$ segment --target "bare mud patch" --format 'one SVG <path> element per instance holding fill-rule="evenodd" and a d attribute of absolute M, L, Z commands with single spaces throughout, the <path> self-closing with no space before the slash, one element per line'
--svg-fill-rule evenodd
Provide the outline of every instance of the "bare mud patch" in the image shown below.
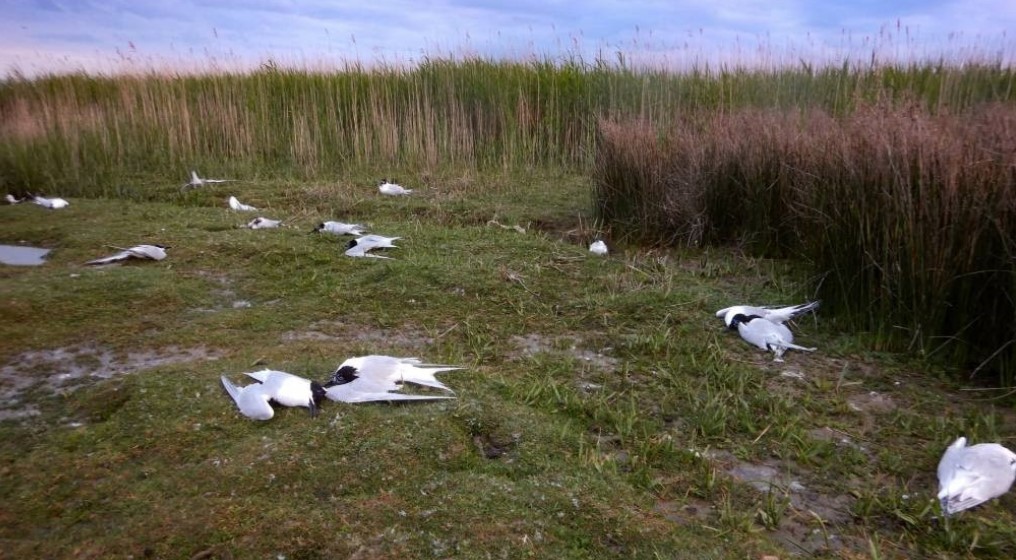
<path fill-rule="evenodd" d="M 121 375 L 138 372 L 165 365 L 201 360 L 215 360 L 221 355 L 204 347 L 186 348 L 170 346 L 163 349 L 121 353 L 93 345 L 82 345 L 45 350 L 26 351 L 14 357 L 11 361 L 0 368 L 0 419 L 23 418 L 40 414 L 38 408 L 25 400 L 28 393 L 39 391 L 52 394 L 64 394 L 91 383 Z"/>
<path fill-rule="evenodd" d="M 847 399 L 847 403 L 850 409 L 860 413 L 879 414 L 884 414 L 894 411 L 897 407 L 892 398 L 888 395 L 874 391 L 853 396 Z"/>
<path fill-rule="evenodd" d="M 613 349 L 606 347 L 598 351 L 583 348 L 583 340 L 578 337 L 569 335 L 553 336 L 547 336 L 533 333 L 522 336 L 517 335 L 510 338 L 511 342 L 517 347 L 517 351 L 509 355 L 510 359 L 518 359 L 535 356 L 540 354 L 565 355 L 587 365 L 592 369 L 604 372 L 614 371 L 620 365 L 620 360 L 607 354 Z"/>
<path fill-rule="evenodd" d="M 797 472 L 793 464 L 774 459 L 754 463 L 738 460 L 731 452 L 718 451 L 707 454 L 708 458 L 715 463 L 733 480 L 749 485 L 762 494 L 769 494 L 776 500 L 784 500 L 788 508 L 772 536 L 792 553 L 812 555 L 844 550 L 863 551 L 866 544 L 860 539 L 843 534 L 836 528 L 848 526 L 852 521 L 851 507 L 855 499 L 847 494 L 831 495 L 815 489 L 802 473 Z"/>
<path fill-rule="evenodd" d="M 309 325 L 306 330 L 289 331 L 282 334 L 281 338 L 283 342 L 304 341 L 320 342 L 331 341 L 339 341 L 346 344 L 357 343 L 372 346 L 421 349 L 433 344 L 435 339 L 423 330 L 407 327 L 401 327 L 389 329 L 382 329 L 338 321 L 319 321 Z"/>
<path fill-rule="evenodd" d="M 196 308 L 192 310 L 201 313 L 214 313 L 229 309 L 243 309 L 253 307 L 254 304 L 250 301 L 245 299 L 239 298 L 233 286 L 234 282 L 232 278 L 226 274 L 206 271 L 197 271 L 195 275 L 209 282 L 212 286 L 208 292 L 218 301 L 212 307 L 204 308 Z"/>
<path fill-rule="evenodd" d="M 691 499 L 683 503 L 679 503 L 675 501 L 661 500 L 655 504 L 654 510 L 668 520 L 683 526 L 699 526 L 708 522 L 715 512 L 714 506 L 706 501 Z"/>

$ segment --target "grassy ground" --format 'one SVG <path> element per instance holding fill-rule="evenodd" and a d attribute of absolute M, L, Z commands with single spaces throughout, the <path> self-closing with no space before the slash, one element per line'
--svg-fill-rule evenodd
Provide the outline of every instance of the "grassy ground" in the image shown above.
<path fill-rule="evenodd" d="M 377 196 L 372 169 L 325 182 L 245 181 L 180 194 L 176 180 L 140 178 L 146 201 L 74 198 L 69 209 L 51 212 L 29 205 L 0 207 L 0 243 L 24 242 L 55 249 L 42 268 L 0 268 L 0 392 L 5 420 L 0 423 L 0 543 L 11 557 L 350 558 L 752 558 L 809 554 L 859 558 L 998 556 L 1016 555 L 1016 497 L 1011 495 L 943 523 L 934 504 L 936 462 L 946 445 L 962 433 L 974 441 L 1001 441 L 1016 425 L 1012 407 L 997 407 L 981 393 L 959 391 L 945 375 L 899 356 L 869 352 L 865 334 L 846 332 L 826 316 L 800 321 L 798 339 L 820 351 L 777 364 L 722 328 L 712 311 L 731 303 L 803 301 L 791 264 L 716 250 L 672 252 L 618 247 L 605 259 L 585 251 L 594 234 L 590 179 L 546 170 L 528 174 L 404 173 L 396 178 L 419 190 L 412 198 L 393 199 Z M 448 403 L 397 406 L 328 404 L 316 420 L 303 410 L 283 409 L 268 423 L 242 418 L 219 385 L 219 375 L 251 371 L 257 363 L 320 379 L 346 357 L 369 353 L 403 355 L 467 368 L 440 376 L 460 397 Z M 323 218 L 366 222 L 375 233 L 403 236 L 390 261 L 344 258 L 338 238 L 307 234 Z M 127 246 L 144 242 L 172 245 L 167 260 L 93 269 L 81 263 L 109 252 L 105 245 Z M 236 227 L 251 218 L 225 209 L 229 193 L 287 224 L 280 230 L 252 231 Z"/>

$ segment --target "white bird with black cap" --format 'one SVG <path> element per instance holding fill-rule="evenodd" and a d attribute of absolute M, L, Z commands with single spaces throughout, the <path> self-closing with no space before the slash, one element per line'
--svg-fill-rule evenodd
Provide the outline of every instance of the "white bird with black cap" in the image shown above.
<path fill-rule="evenodd" d="M 402 238 L 398 237 L 387 237 L 373 234 L 369 234 L 349 241 L 346 247 L 345 255 L 352 257 L 364 257 L 388 259 L 391 257 L 376 254 L 371 252 L 376 249 L 395 248 L 394 241 Z"/>
<path fill-rule="evenodd" d="M 742 313 L 737 313 L 731 319 L 731 328 L 737 328 L 741 338 L 762 350 L 773 352 L 775 356 L 774 361 L 779 362 L 783 361 L 782 357 L 786 350 L 790 349 L 811 352 L 817 348 L 809 348 L 793 344 L 793 336 L 790 330 L 783 323 L 775 323 L 757 315 L 746 315 Z"/>
<path fill-rule="evenodd" d="M 334 371 L 330 380 L 323 384 L 329 400 L 352 403 L 383 401 L 427 401 L 453 399 L 455 395 L 422 395 L 397 392 L 405 388 L 407 383 L 454 393 L 451 389 L 436 379 L 435 374 L 442 372 L 462 369 L 455 366 L 423 364 L 418 358 L 402 358 L 380 355 L 370 355 L 347 359 Z"/>
<path fill-rule="evenodd" d="M 351 235 L 362 236 L 364 233 L 364 226 L 359 224 L 354 224 L 335 221 L 325 221 L 319 223 L 310 233 L 317 233 L 324 232 L 336 235 Z"/>
<path fill-rule="evenodd" d="M 733 317 L 739 314 L 747 316 L 757 316 L 774 323 L 781 324 L 790 321 L 798 316 L 813 310 L 819 307 L 820 301 L 815 301 L 797 305 L 781 307 L 777 306 L 761 306 L 737 305 L 718 310 L 714 315 L 723 319 L 726 326 L 731 329 L 736 328 L 732 323 Z"/>

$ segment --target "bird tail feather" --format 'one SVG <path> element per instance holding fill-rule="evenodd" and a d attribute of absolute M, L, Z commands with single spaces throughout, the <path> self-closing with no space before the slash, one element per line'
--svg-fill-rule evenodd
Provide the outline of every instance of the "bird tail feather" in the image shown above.
<path fill-rule="evenodd" d="M 229 379 L 224 376 L 220 376 L 221 382 L 223 386 L 231 398 L 239 405 L 240 392 L 240 388 L 233 384 Z"/>

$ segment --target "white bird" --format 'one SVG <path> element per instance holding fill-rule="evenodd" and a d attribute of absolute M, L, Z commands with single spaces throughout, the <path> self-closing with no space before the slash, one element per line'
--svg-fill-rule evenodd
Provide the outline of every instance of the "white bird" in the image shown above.
<path fill-rule="evenodd" d="M 326 395 L 330 400 L 351 403 L 379 401 L 438 400 L 456 398 L 449 395 L 417 395 L 394 392 L 403 388 L 408 383 L 434 388 L 453 393 L 453 391 L 435 378 L 435 374 L 441 372 L 462 369 L 458 367 L 438 365 L 425 365 L 417 358 L 401 358 L 379 355 L 349 358 L 337 368 L 329 381 L 324 384 Z"/>
<path fill-rule="evenodd" d="M 236 386 L 224 376 L 220 378 L 224 387 L 244 415 L 257 420 L 268 420 L 274 416 L 273 403 L 290 407 L 308 407 L 312 416 L 316 416 L 321 402 L 326 397 L 324 387 L 318 383 L 286 372 L 266 369 L 245 374 L 258 382 L 241 388 Z"/>
<path fill-rule="evenodd" d="M 277 228 L 281 225 L 281 220 L 273 220 L 262 217 L 257 217 L 249 222 L 246 227 L 252 229 L 264 229 Z"/>
<path fill-rule="evenodd" d="M 736 327 L 732 323 L 733 317 L 738 314 L 742 314 L 746 316 L 757 316 L 777 324 L 781 324 L 791 320 L 800 315 L 817 308 L 821 302 L 818 301 L 797 305 L 784 307 L 770 306 L 758 307 L 754 306 L 740 305 L 724 308 L 716 312 L 714 316 L 723 318 L 727 328 L 732 329 Z"/>
<path fill-rule="evenodd" d="M 731 324 L 737 328 L 742 339 L 763 350 L 774 352 L 775 356 L 774 361 L 783 362 L 782 356 L 787 349 L 793 349 L 811 352 L 817 348 L 808 348 L 793 344 L 793 335 L 787 327 L 781 323 L 776 323 L 755 315 L 746 315 L 738 313 L 732 318 Z"/>
<path fill-rule="evenodd" d="M 315 381 L 309 380 L 300 376 L 277 370 L 264 369 L 259 371 L 244 373 L 261 383 L 264 391 L 270 396 L 272 401 L 283 406 L 294 407 L 308 407 L 312 415 L 316 415 L 318 406 L 325 396 L 325 391 L 323 386 Z"/>
<path fill-rule="evenodd" d="M 134 258 L 160 261 L 166 258 L 167 255 L 166 250 L 172 247 L 155 244 L 151 245 L 144 244 L 128 248 L 113 247 L 121 250 L 120 252 L 110 256 L 89 261 L 84 264 L 89 265 L 101 265 L 128 260 Z"/>
<path fill-rule="evenodd" d="M 241 203 L 235 196 L 230 196 L 228 200 L 228 204 L 232 210 L 237 211 L 253 212 L 258 210 L 257 208 L 246 204 Z"/>
<path fill-rule="evenodd" d="M 405 196 L 411 194 L 413 190 L 391 182 L 387 179 L 383 179 L 379 183 L 378 189 L 381 194 L 391 196 Z"/>
<path fill-rule="evenodd" d="M 386 237 L 378 235 L 370 234 L 349 241 L 346 247 L 345 255 L 352 257 L 361 257 L 382 258 L 387 259 L 391 257 L 383 256 L 370 253 L 373 249 L 388 248 L 398 248 L 392 243 L 401 237 Z"/>
<path fill-rule="evenodd" d="M 271 398 L 263 389 L 261 383 L 256 383 L 242 387 L 237 386 L 224 376 L 220 376 L 221 383 L 229 395 L 234 401 L 243 415 L 255 420 L 270 420 L 274 415 L 274 410 L 270 404 Z"/>
<path fill-rule="evenodd" d="M 337 235 L 352 235 L 361 236 L 365 233 L 363 230 L 364 226 L 357 224 L 352 224 L 334 221 L 328 221 L 319 223 L 310 233 L 323 232 L 331 233 Z"/>
<path fill-rule="evenodd" d="M 192 170 L 191 173 L 191 180 L 183 186 L 184 189 L 188 188 L 195 188 L 204 186 L 206 184 L 222 183 L 232 181 L 227 179 L 212 179 L 199 177 L 196 171 Z"/>
<path fill-rule="evenodd" d="M 600 256 L 604 256 L 608 254 L 608 248 L 606 244 L 601 240 L 595 240 L 589 247 L 589 251 L 594 254 Z"/>
<path fill-rule="evenodd" d="M 25 200 L 24 198 L 20 199 L 16 198 L 11 194 L 7 194 L 6 196 L 5 194 L 5 201 L 9 204 L 17 204 Z"/>
<path fill-rule="evenodd" d="M 47 198 L 36 195 L 32 195 L 32 202 L 49 209 L 60 209 L 68 206 L 69 202 L 62 198 Z"/>
<path fill-rule="evenodd" d="M 939 491 L 937 495 L 945 515 L 950 515 L 973 507 L 1004 494 L 1010 489 L 1016 477 L 1016 453 L 997 443 L 978 444 L 966 448 L 966 437 L 959 437 L 944 453 L 938 466 Z"/>

